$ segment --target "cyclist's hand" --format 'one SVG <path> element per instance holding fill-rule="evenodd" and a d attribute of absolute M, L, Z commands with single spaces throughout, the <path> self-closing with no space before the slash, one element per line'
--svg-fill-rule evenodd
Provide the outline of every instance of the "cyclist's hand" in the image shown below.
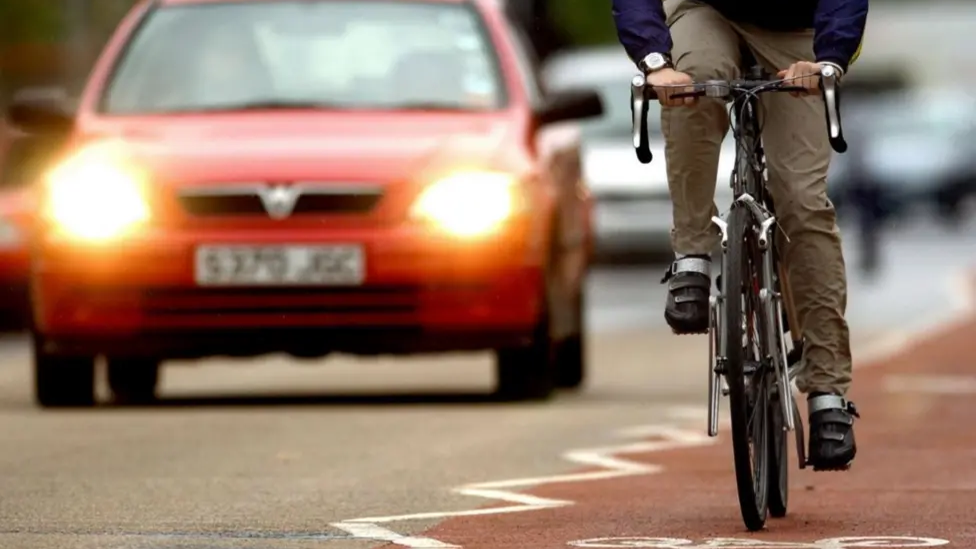
<path fill-rule="evenodd" d="M 662 105 L 669 106 L 676 106 L 691 105 L 695 103 L 697 99 L 696 97 L 682 97 L 674 98 L 670 95 L 677 93 L 694 91 L 694 88 L 667 87 L 674 86 L 689 85 L 693 83 L 693 79 L 687 74 L 669 68 L 665 68 L 647 75 L 647 83 L 653 87 L 658 96 L 659 101 Z"/>
<path fill-rule="evenodd" d="M 820 93 L 819 87 L 821 66 L 820 64 L 806 61 L 799 61 L 794 63 L 787 69 L 779 71 L 778 78 L 789 80 L 785 85 L 800 86 L 806 88 L 806 92 L 789 92 L 795 97 Z"/>

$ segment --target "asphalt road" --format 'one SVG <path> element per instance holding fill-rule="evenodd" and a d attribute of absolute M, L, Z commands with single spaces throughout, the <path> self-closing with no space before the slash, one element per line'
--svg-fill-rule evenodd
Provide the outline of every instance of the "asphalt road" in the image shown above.
<path fill-rule="evenodd" d="M 331 524 L 354 518 L 431 511 L 475 509 L 484 501 L 452 492 L 452 487 L 478 481 L 550 474 L 574 468 L 559 457 L 567 449 L 606 443 L 617 429 L 649 422 L 682 405 L 704 410 L 706 339 L 671 336 L 660 315 L 664 297 L 660 267 L 601 268 L 591 276 L 592 376 L 583 393 L 561 395 L 550 404 L 496 404 L 485 398 L 493 382 L 489 358 L 479 355 L 404 360 L 333 358 L 323 364 L 295 362 L 276 357 L 250 361 L 173 364 L 164 370 L 163 404 L 146 409 L 104 408 L 80 412 L 40 411 L 31 405 L 29 354 L 22 336 L 6 336 L 0 344 L 0 548 L 58 548 L 148 549 L 374 547 L 376 540 L 356 539 Z M 885 272 L 872 284 L 851 271 L 850 321 L 858 354 L 895 331 L 945 310 L 953 300 L 946 283 L 953 271 L 971 266 L 976 253 L 976 229 L 950 233 L 927 225 L 902 228 L 888 243 Z M 438 521 L 430 518 L 397 524 L 397 532 L 421 532 Z"/>

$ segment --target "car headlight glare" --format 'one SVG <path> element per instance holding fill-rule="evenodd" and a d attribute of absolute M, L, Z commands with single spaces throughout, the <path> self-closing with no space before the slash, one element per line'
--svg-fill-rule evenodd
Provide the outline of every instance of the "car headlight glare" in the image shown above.
<path fill-rule="evenodd" d="M 81 240 L 99 241 L 121 237 L 150 218 L 150 210 L 144 191 L 144 181 L 136 169 L 126 163 L 124 158 L 116 148 L 107 146 L 92 146 L 83 149 L 50 171 L 46 179 L 47 216 L 60 232 Z"/>
<path fill-rule="evenodd" d="M 520 188 L 515 178 L 508 174 L 493 172 L 463 172 L 446 177 L 426 187 L 415 202 L 412 212 L 414 216 L 427 220 L 445 232 L 458 237 L 470 237 L 489 234 L 495 231 L 517 212 L 521 205 Z"/>

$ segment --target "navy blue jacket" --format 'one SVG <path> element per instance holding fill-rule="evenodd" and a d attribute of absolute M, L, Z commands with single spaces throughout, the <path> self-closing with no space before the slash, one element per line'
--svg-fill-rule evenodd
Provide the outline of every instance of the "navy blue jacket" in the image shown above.
<path fill-rule="evenodd" d="M 715 8 L 730 20 L 753 24 L 769 30 L 791 31 L 814 28 L 814 53 L 818 62 L 829 61 L 837 64 L 846 71 L 859 54 L 867 17 L 869 0 L 700 0 Z M 620 41 L 630 58 L 636 62 L 650 53 L 666 53 L 671 51 L 672 42 L 665 15 L 662 0 L 612 0 L 612 11 Z"/>

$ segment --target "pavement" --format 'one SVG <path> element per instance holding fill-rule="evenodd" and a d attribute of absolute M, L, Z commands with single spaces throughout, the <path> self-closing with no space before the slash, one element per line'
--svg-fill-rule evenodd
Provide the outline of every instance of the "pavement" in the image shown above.
<path fill-rule="evenodd" d="M 793 486 L 790 517 L 769 523 L 768 532 L 746 536 L 737 510 L 727 437 L 705 438 L 705 339 L 672 337 L 663 324 L 660 267 L 600 268 L 591 278 L 591 378 L 582 392 L 562 394 L 546 404 L 500 404 L 487 397 L 493 381 L 489 358 L 476 354 L 402 360 L 336 357 L 319 364 L 268 357 L 253 360 L 171 364 L 164 371 L 162 403 L 148 408 L 101 407 L 84 411 L 41 411 L 31 402 L 29 355 L 23 336 L 0 337 L 0 548 L 210 549 L 372 548 L 381 546 L 526 548 L 565 547 L 742 547 L 705 540 L 731 537 L 790 543 L 778 547 L 854 547 L 850 544 L 809 542 L 843 536 L 931 536 L 961 547 L 976 547 L 968 509 L 976 502 L 973 435 L 966 422 L 976 414 L 969 392 L 976 383 L 968 375 L 976 333 L 971 325 L 947 328 L 968 312 L 969 294 L 951 275 L 974 265 L 976 230 L 949 234 L 931 226 L 906 227 L 891 240 L 885 273 L 872 282 L 851 271 L 850 321 L 858 367 L 853 394 L 864 416 L 857 426 L 861 453 L 852 472 L 831 476 L 791 470 Z M 650 536 L 692 541 L 647 541 Z M 626 536 L 637 540 L 585 541 Z"/>

